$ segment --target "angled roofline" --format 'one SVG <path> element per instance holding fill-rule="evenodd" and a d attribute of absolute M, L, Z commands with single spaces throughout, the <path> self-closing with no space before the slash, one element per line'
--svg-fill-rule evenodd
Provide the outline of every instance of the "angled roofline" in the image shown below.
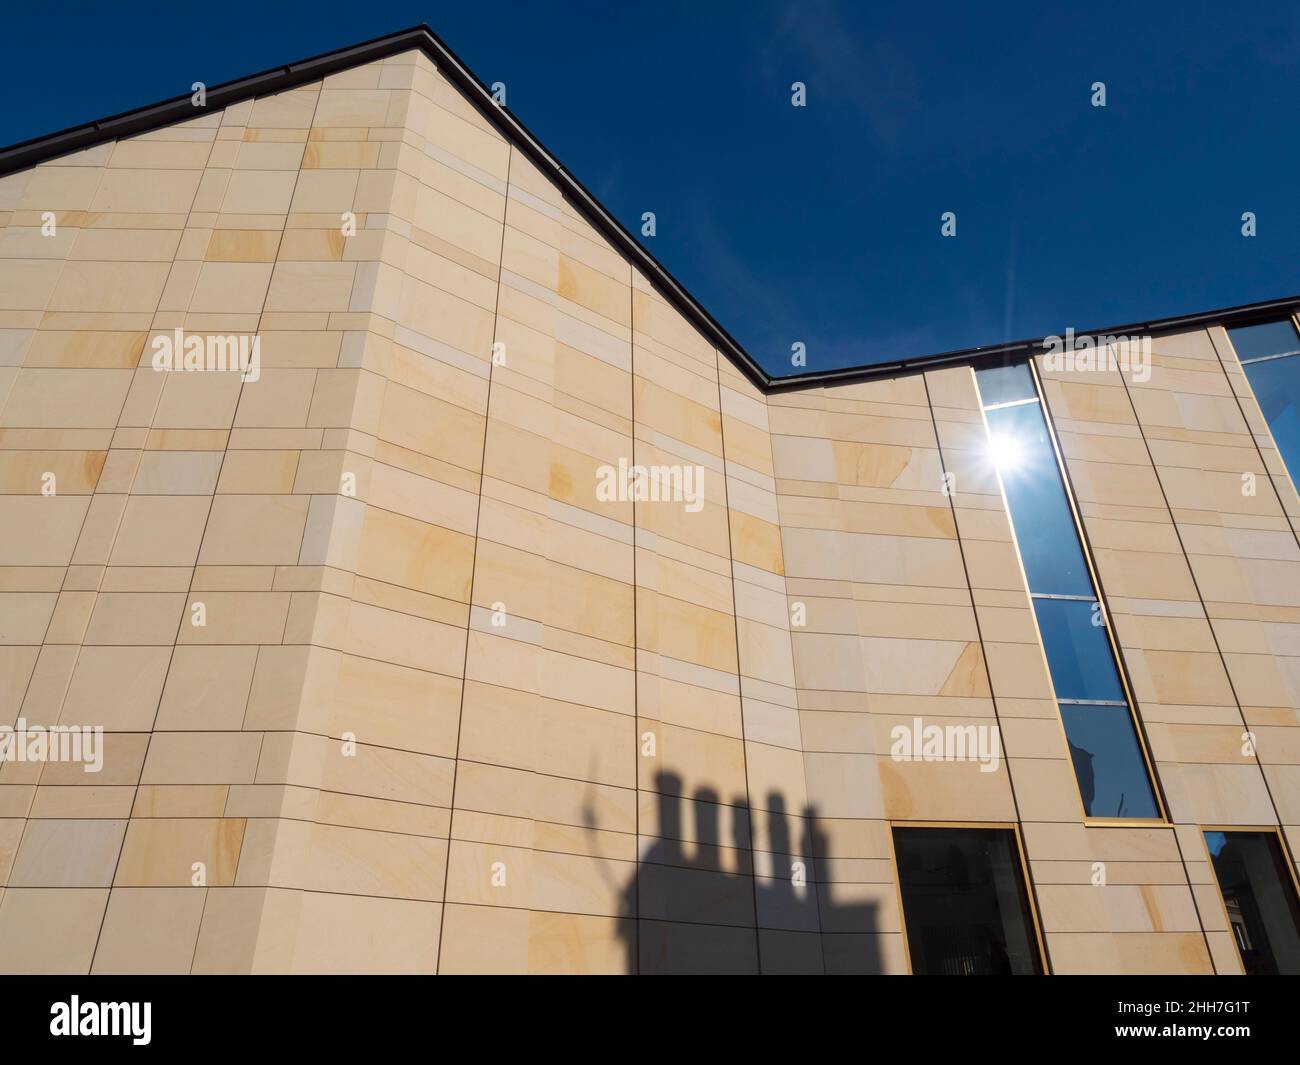
<path fill-rule="evenodd" d="M 661 294 L 722 350 L 755 386 L 766 393 L 857 382 L 885 376 L 896 376 L 952 364 L 1023 357 L 1042 347 L 1044 337 L 961 349 L 882 364 L 848 367 L 783 376 L 771 376 L 757 361 L 507 108 L 497 104 L 488 88 L 428 25 L 420 25 L 207 88 L 204 106 L 195 106 L 188 94 L 0 148 L 0 177 L 67 154 L 219 110 L 251 98 L 282 92 L 341 71 L 418 48 L 470 99 L 482 114 L 539 168 L 556 180 L 578 211 L 644 273 Z M 1244 324 L 1300 311 L 1300 295 L 1146 322 L 1093 330 L 1075 330 L 1077 336 L 1150 334 L 1191 326 Z"/>

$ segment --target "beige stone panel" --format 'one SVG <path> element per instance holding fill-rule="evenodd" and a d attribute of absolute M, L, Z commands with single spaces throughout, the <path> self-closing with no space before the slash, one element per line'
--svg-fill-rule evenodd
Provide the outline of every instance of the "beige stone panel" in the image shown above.
<path fill-rule="evenodd" d="M 187 495 L 210 496 L 215 490 L 224 455 L 216 452 L 150 452 L 139 455 L 139 463 L 130 486 L 131 493 L 138 495 Z"/>
<path fill-rule="evenodd" d="M 371 506 L 366 512 L 357 565 L 358 573 L 391 583 L 464 602 L 468 602 L 475 544 L 469 536 Z"/>
<path fill-rule="evenodd" d="M 8 647 L 0 646 L 0 707 L 7 708 L 0 712 L 0 724 L 12 724 L 17 712 L 10 714 L 10 709 L 19 707 L 33 673 L 39 651 L 37 647 Z"/>
<path fill-rule="evenodd" d="M 448 900 L 453 903 L 471 902 L 481 906 L 504 906 L 574 913 L 617 915 L 620 908 L 620 889 L 633 875 L 632 863 L 540 850 L 528 850 L 493 844 L 480 844 L 457 840 L 452 843 L 448 885 Z"/>
<path fill-rule="evenodd" d="M 98 774 L 86 773 L 86 762 L 78 761 L 47 762 L 40 772 L 41 787 L 51 786 L 108 788 L 129 785 L 134 786 L 138 780 L 149 738 L 148 734 L 105 732 L 100 743 L 102 754 L 102 768 Z"/>
<path fill-rule="evenodd" d="M 283 240 L 279 230 L 217 229 L 212 231 L 202 257 L 206 261 L 221 262 L 273 262 L 277 255 L 277 249 L 288 244 L 287 235 Z"/>
<path fill-rule="evenodd" d="M 1206 705 L 1232 705 L 1235 701 L 1229 680 L 1218 655 L 1195 652 L 1131 650 L 1125 646 L 1123 650 L 1139 704 L 1152 703 Z"/>
<path fill-rule="evenodd" d="M 1008 766 L 1014 780 L 1020 817 L 1027 823 L 1031 820 L 1061 823 L 1080 822 L 1085 816 L 1075 774 L 1070 760 L 1064 756 L 1067 750 L 1063 732 L 1060 739 L 1062 758 L 1008 757 Z"/>
<path fill-rule="evenodd" d="M 57 596 L 49 594 L 0 593 L 0 645 L 11 645 L 26 644 L 39 646 L 55 606 Z"/>
<path fill-rule="evenodd" d="M 484 419 L 480 416 L 411 389 L 389 383 L 385 392 L 379 432 L 381 438 L 408 449 L 449 462 L 465 470 L 478 471 L 483 457 Z"/>
<path fill-rule="evenodd" d="M 216 488 L 216 493 L 241 495 L 258 494 L 290 495 L 294 490 L 296 475 L 300 459 L 298 451 L 245 451 L 247 452 L 225 452 L 220 469 L 220 479 Z"/>
<path fill-rule="evenodd" d="M 201 267 L 197 282 L 189 306 L 191 313 L 197 312 L 258 314 L 262 312 L 271 278 L 272 263 L 204 262 Z"/>
<path fill-rule="evenodd" d="M 642 756 L 637 763 L 639 786 L 644 791 L 679 790 L 683 781 L 696 789 L 707 786 L 720 796 L 744 796 L 746 787 L 743 746 L 738 739 L 685 729 L 661 723 L 651 723 L 648 729 L 642 721 L 642 743 L 644 748 L 646 730 L 654 734 L 655 756 Z M 676 788 L 669 788 L 670 781 L 678 782 Z"/>
<path fill-rule="evenodd" d="M 474 566 L 474 600 L 480 606 L 495 611 L 494 603 L 502 603 L 510 617 L 529 619 L 629 646 L 633 643 L 632 591 L 629 585 L 486 540 L 480 540 Z"/>
<path fill-rule="evenodd" d="M 554 974 L 611 974 L 628 972 L 628 945 L 633 932 L 630 921 L 599 917 L 557 913 L 535 912 L 530 914 L 528 923 L 529 973 L 541 975 Z"/>
<path fill-rule="evenodd" d="M 94 593 L 87 591 L 67 591 L 60 593 L 55 611 L 46 634 L 46 643 L 78 643 L 82 639 L 94 602 Z"/>
<path fill-rule="evenodd" d="M 311 369 L 263 369 L 255 382 L 250 380 L 241 390 L 235 425 L 240 426 L 273 427 L 301 427 L 306 425 L 318 372 Z"/>
<path fill-rule="evenodd" d="M 4 404 L 0 425 L 63 429 L 111 427 L 115 426 L 133 376 L 129 370 L 25 368 L 19 370 Z"/>
<path fill-rule="evenodd" d="M 1040 919 L 1046 932 L 1090 932 L 1144 933 L 1149 932 L 1200 933 L 1201 927 L 1191 892 L 1186 885 L 1122 885 L 1109 883 L 1105 886 L 1081 885 L 1038 885 L 1037 892 Z"/>
<path fill-rule="evenodd" d="M 336 737 L 349 730 L 365 742 L 448 756 L 455 755 L 457 726 L 460 708 L 460 680 L 380 661 L 312 648 L 300 705 L 292 672 L 285 677 L 289 709 L 302 708 L 298 727 Z M 270 683 L 267 672 L 285 672 L 278 660 L 284 654 L 297 654 L 298 648 L 263 648 L 259 654 L 257 679 L 250 702 L 248 722 L 251 727 L 290 727 L 294 719 L 268 720 L 264 716 L 262 694 Z"/>
<path fill-rule="evenodd" d="M 832 752 L 807 752 L 804 757 L 808 800 L 816 816 L 829 819 L 838 818 L 879 819 L 884 817 L 881 777 L 875 756 L 867 754 Z"/>
<path fill-rule="evenodd" d="M 128 500 L 113 546 L 109 564 L 121 566 L 136 565 L 194 566 L 198 554 L 199 544 L 208 516 L 210 499 L 199 496 L 133 496 Z"/>
<path fill-rule="evenodd" d="M 630 670 L 529 645 L 522 642 L 476 631 L 469 634 L 469 652 L 466 662 L 466 679 L 495 684 L 560 700 L 630 715 L 635 713 L 635 676 Z"/>
<path fill-rule="evenodd" d="M 525 974 L 528 970 L 528 930 L 530 915 L 526 909 L 509 909 L 493 906 L 471 906 L 448 903 L 444 917 L 440 972 L 452 974 Z"/>
<path fill-rule="evenodd" d="M 184 594 L 156 593 L 103 593 L 97 598 L 85 639 L 88 645 L 170 645 L 175 642 L 185 600 Z"/>
<path fill-rule="evenodd" d="M 99 725 L 110 731 L 147 731 L 152 728 L 172 649 L 164 647 L 84 647 L 80 651 L 61 716 L 62 723 Z"/>
<path fill-rule="evenodd" d="M 331 793 L 426 805 L 450 806 L 452 785 L 451 760 L 366 744 L 363 740 L 345 748 L 340 742 L 324 737 L 293 733 L 268 736 L 262 744 L 257 771 L 258 782 L 268 784 L 284 783 L 305 788 L 317 788 Z"/>
<path fill-rule="evenodd" d="M 730 515 L 732 547 L 732 556 L 736 561 L 777 574 L 784 574 L 784 565 L 780 525 L 733 510 Z"/>
<path fill-rule="evenodd" d="M 213 499 L 198 561 L 205 565 L 257 565 L 292 564 L 298 560 L 309 502 L 305 496 L 248 496 L 220 495 Z"/>
<path fill-rule="evenodd" d="M 999 762 L 996 772 L 983 772 L 983 765 L 973 762 L 902 762 L 883 755 L 876 757 L 884 815 L 892 819 L 949 821 L 954 820 L 1006 821 L 1015 819 L 1015 808 L 1012 801 L 1006 765 Z"/>
<path fill-rule="evenodd" d="M 465 655 L 465 630 L 361 603 L 341 604 L 326 598 L 320 604 L 321 616 L 329 611 L 330 617 L 319 616 L 324 626 L 319 632 L 319 642 L 353 654 L 453 676 L 461 675 Z"/>
<path fill-rule="evenodd" d="M 162 375 L 163 384 L 161 396 L 150 423 L 157 429 L 227 429 L 232 425 L 240 393 L 241 381 L 239 372 L 173 372 Z"/>
<path fill-rule="evenodd" d="M 86 497 L 64 496 L 0 496 L 0 527 L 6 531 L 0 543 L 0 566 L 66 566 L 71 562 L 73 549 L 89 505 Z"/>
<path fill-rule="evenodd" d="M 354 263 L 300 262 L 286 262 L 282 260 L 276 263 L 266 296 L 265 310 L 269 312 L 347 311 L 357 269 Z"/>
<path fill-rule="evenodd" d="M 130 813 L 135 817 L 219 817 L 225 808 L 230 789 L 224 785 L 195 786 L 186 784 L 173 786 L 146 785 L 129 789 L 134 798 Z"/>
<path fill-rule="evenodd" d="M 29 260 L 8 259 L 0 261 L 0 310 L 24 310 L 39 311 L 44 310 L 59 278 L 63 266 L 62 262 L 51 260 Z"/>
<path fill-rule="evenodd" d="M 115 168 L 103 171 L 90 206 L 90 211 L 102 213 L 139 214 L 183 214 L 190 210 L 199 184 L 201 172 L 197 170 L 166 170 Z"/>
<path fill-rule="evenodd" d="M 232 173 L 221 203 L 221 210 L 225 216 L 242 215 L 283 215 L 287 213 L 298 175 L 293 171 L 236 170 Z"/>
<path fill-rule="evenodd" d="M 419 334 L 472 357 L 485 360 L 491 356 L 494 316 L 488 311 L 408 276 L 404 278 L 398 314 L 398 320 Z"/>
<path fill-rule="evenodd" d="M 134 262 L 126 270 L 117 262 L 74 261 L 66 262 L 47 304 L 47 311 L 106 312 L 154 312 L 170 269 L 166 263 Z"/>
<path fill-rule="evenodd" d="M 118 887 L 111 893 L 95 953 L 92 973 L 145 975 L 154 974 L 189 974 L 207 892 L 194 888 L 167 888 L 131 889 Z"/>
<path fill-rule="evenodd" d="M 208 888 L 191 972 L 207 974 L 212 973 L 245 974 L 255 971 L 259 934 L 263 935 L 262 943 L 266 944 L 286 931 L 286 926 L 271 927 L 268 919 L 285 917 L 284 908 L 275 906 L 279 896 L 290 894 L 262 889 L 228 888 Z M 280 972 L 288 967 L 282 958 Z M 286 945 L 282 953 L 287 955 L 290 945 Z"/>
<path fill-rule="evenodd" d="M 391 898 L 437 901 L 441 898 L 447 845 L 444 840 L 289 821 L 276 822 L 270 873 L 273 886 Z M 251 821 L 249 827 L 250 843 L 256 853 L 265 853 L 272 822 Z M 257 873 L 241 861 L 239 876 L 240 886 L 251 886 L 247 881 Z"/>
<path fill-rule="evenodd" d="M 23 889 L 10 887 L 5 890 L 0 905 L 0 969 L 13 974 L 26 973 L 71 974 L 89 972 L 109 892 L 105 889 Z"/>
<path fill-rule="evenodd" d="M 728 614 L 705 608 L 639 587 L 636 595 L 637 617 L 637 638 L 640 648 L 729 673 L 737 672 L 736 634 L 734 618 Z"/>
<path fill-rule="evenodd" d="M 124 820 L 52 820 L 29 820 L 8 879 L 9 887 L 52 887 L 63 888 L 86 887 L 106 887 L 112 882 L 114 867 L 126 827 Z"/>
<path fill-rule="evenodd" d="M 28 367 L 124 369 L 136 366 L 143 350 L 147 334 L 141 331 L 69 330 L 42 330 L 33 334 L 24 364 Z"/>
<path fill-rule="evenodd" d="M 1210 824 L 1268 824 L 1276 821 L 1273 806 L 1258 765 L 1190 764 L 1158 762 L 1157 769 L 1174 820 L 1181 823 Z"/>
<path fill-rule="evenodd" d="M 102 176 L 101 166 L 69 165 L 72 159 L 65 157 L 7 177 L 6 182 L 20 181 L 24 184 L 14 189 L 16 207 L 26 210 L 83 211 L 88 209 Z"/>
<path fill-rule="evenodd" d="M 461 721 L 459 758 L 626 787 L 634 786 L 635 722 L 630 716 L 547 699 L 528 693 L 471 681 L 466 684 Z"/>
<path fill-rule="evenodd" d="M 1094 553 L 1103 588 L 1111 595 L 1120 594 L 1137 598 L 1164 599 L 1195 603 L 1199 598 L 1185 558 L 1175 555 L 1127 550 L 1118 550 L 1098 548 Z"/>
<path fill-rule="evenodd" d="M 327 973 L 397 974 L 430 974 L 436 971 L 441 906 L 434 903 L 315 892 L 302 892 L 290 972 L 306 974 Z"/>
<path fill-rule="evenodd" d="M 1055 973 L 1064 975 L 1142 974 L 1183 975 L 1207 975 L 1213 972 L 1203 935 L 1199 931 L 1176 933 L 1126 933 L 1109 935 L 1100 933 L 1054 933 L 1047 937 Z"/>
<path fill-rule="evenodd" d="M 245 831 L 245 822 L 241 819 L 215 819 L 180 818 L 176 819 L 132 819 L 118 860 L 114 885 L 130 887 L 193 887 L 194 863 L 202 863 L 205 884 L 209 886 L 227 886 L 233 884 Z"/>
<path fill-rule="evenodd" d="M 194 591 L 185 602 L 176 644 L 224 644 L 279 643 L 283 633 L 291 600 L 288 593 Z M 195 625 L 198 615 L 193 608 L 200 603 L 204 605 L 205 625 Z"/>
<path fill-rule="evenodd" d="M 1285 826 L 1300 824 L 1300 766 L 1292 765 L 1265 765 L 1263 772 L 1269 784 L 1278 816 Z"/>
<path fill-rule="evenodd" d="M 141 780 L 141 784 L 223 784 L 252 782 L 256 775 L 263 737 L 256 733 L 226 732 L 155 732 L 152 736 Z"/>

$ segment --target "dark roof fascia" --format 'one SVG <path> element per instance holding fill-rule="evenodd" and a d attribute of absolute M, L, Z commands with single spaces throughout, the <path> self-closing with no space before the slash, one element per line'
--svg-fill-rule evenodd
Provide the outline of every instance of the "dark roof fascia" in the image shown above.
<path fill-rule="evenodd" d="M 771 378 L 765 391 L 772 393 L 861 382 L 884 376 L 896 376 L 953 365 L 1016 361 L 1044 351 L 1049 334 L 1038 338 L 1013 341 L 999 345 L 979 346 L 882 364 L 842 368 Z M 1214 310 L 1097 329 L 1074 329 L 1074 337 L 1153 337 L 1186 329 L 1216 325 L 1231 328 L 1276 319 L 1281 316 L 1300 313 L 1300 294 Z"/>
<path fill-rule="evenodd" d="M 32 139 L 0 149 L 0 177 L 108 141 L 192 119 L 198 114 L 217 111 L 251 98 L 287 91 L 337 72 L 419 47 L 495 126 L 541 170 L 555 178 L 576 208 L 641 270 L 660 293 L 709 337 L 761 392 L 771 393 L 853 383 L 951 365 L 1023 358 L 1042 349 L 1046 337 L 963 349 L 882 364 L 841 368 L 775 377 L 769 374 L 648 250 L 629 233 L 564 165 L 557 160 L 513 113 L 495 102 L 490 90 L 426 24 L 207 88 L 204 106 L 195 106 L 189 94 Z M 1076 330 L 1076 336 L 1149 335 L 1190 327 L 1212 325 L 1237 326 L 1300 311 L 1300 295 L 1222 309 L 1096 330 Z"/>

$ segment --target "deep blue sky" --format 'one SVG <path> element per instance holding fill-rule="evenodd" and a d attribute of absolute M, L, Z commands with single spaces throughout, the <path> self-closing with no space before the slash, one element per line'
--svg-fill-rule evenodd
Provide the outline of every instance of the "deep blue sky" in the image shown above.
<path fill-rule="evenodd" d="M 221 0 L 212 4 L 120 2 L 16 5 L 6 12 L 8 42 L 0 69 L 0 145 L 188 92 L 193 80 L 217 83 L 425 21 L 485 80 L 506 82 L 509 106 L 627 227 L 638 233 L 642 211 L 655 211 L 659 230 L 648 247 L 748 349 L 775 373 L 788 372 L 791 343 L 806 343 L 809 369 L 887 360 L 1058 332 L 1084 330 L 1300 293 L 1300 4 L 1119 3 L 993 5 L 731 2 L 569 3 Z M 957 213 L 957 238 L 940 237 L 940 215 Z M 807 83 L 808 107 L 790 106 L 793 81 Z M 1242 212 L 1256 212 L 1259 236 L 1241 237 Z M 1106 82 L 1107 108 L 1089 105 L 1094 81 Z"/>

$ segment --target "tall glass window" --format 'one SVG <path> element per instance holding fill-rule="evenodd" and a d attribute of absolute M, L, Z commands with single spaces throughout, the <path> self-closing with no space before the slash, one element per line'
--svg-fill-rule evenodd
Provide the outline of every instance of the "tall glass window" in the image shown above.
<path fill-rule="evenodd" d="M 1229 336 L 1293 482 L 1300 487 L 1300 339 L 1292 319 L 1227 330 Z"/>
<path fill-rule="evenodd" d="M 1090 817 L 1155 819 L 1161 816 L 1096 592 L 1033 375 L 1026 363 L 976 370 L 976 376 L 989 429 L 990 457 L 1001 477 L 1085 810 Z"/>
<path fill-rule="evenodd" d="M 1246 973 L 1250 975 L 1300 975 L 1300 909 L 1285 855 L 1274 832 L 1206 831 L 1205 838 L 1223 898 L 1229 921 Z"/>
<path fill-rule="evenodd" d="M 915 975 L 969 975 L 1038 974 L 1042 967 L 1015 835 L 1010 829 L 943 828 L 895 828 L 893 835 L 909 950 Z"/>

